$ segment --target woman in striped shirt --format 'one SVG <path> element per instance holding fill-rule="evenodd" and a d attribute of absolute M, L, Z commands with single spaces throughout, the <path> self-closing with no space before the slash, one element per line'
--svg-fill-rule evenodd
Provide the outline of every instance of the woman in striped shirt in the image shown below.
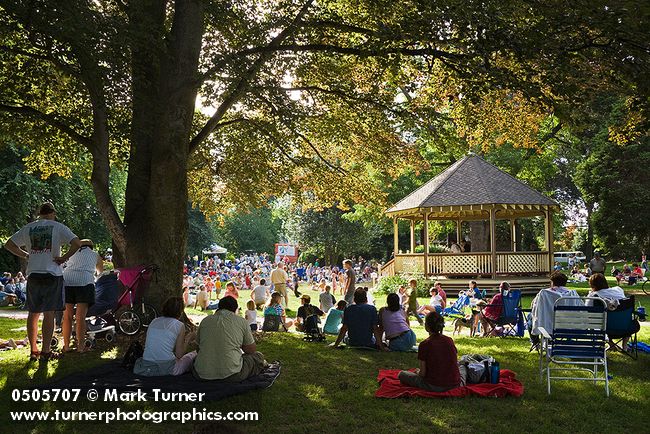
<path fill-rule="evenodd" d="M 95 303 L 95 272 L 99 273 L 103 272 L 103 261 L 100 255 L 93 250 L 93 242 L 88 239 L 83 239 L 79 250 L 67 261 L 63 274 L 65 289 L 65 300 L 66 304 L 63 325 L 63 337 L 64 341 L 63 352 L 69 351 L 69 347 L 74 314 L 76 321 L 76 333 L 77 351 L 82 352 L 87 350 L 83 345 L 86 328 L 85 318 L 89 307 Z M 76 304 L 76 314 L 74 310 Z"/>

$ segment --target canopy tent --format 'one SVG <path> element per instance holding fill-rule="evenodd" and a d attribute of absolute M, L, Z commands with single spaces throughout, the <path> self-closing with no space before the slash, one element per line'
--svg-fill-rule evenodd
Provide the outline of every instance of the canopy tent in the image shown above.
<path fill-rule="evenodd" d="M 227 253 L 227 249 L 223 247 L 213 244 L 208 249 L 204 249 L 201 253 L 205 256 L 212 256 L 220 254 L 225 254 Z"/>

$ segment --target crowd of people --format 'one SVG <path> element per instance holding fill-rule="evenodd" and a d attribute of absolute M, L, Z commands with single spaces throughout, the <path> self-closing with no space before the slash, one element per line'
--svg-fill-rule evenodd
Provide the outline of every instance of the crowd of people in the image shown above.
<path fill-rule="evenodd" d="M 242 381 L 261 372 L 269 364 L 257 349 L 253 333 L 259 330 L 278 330 L 312 333 L 313 329 L 336 336 L 333 346 L 338 348 L 342 344 L 385 351 L 418 351 L 419 368 L 415 372 L 403 371 L 399 376 L 401 383 L 435 391 L 442 391 L 465 384 L 466 373 L 457 362 L 457 351 L 452 339 L 443 335 L 444 323 L 443 315 L 448 307 L 447 295 L 439 281 L 429 289 L 430 300 L 419 306 L 416 279 L 387 295 L 384 306 L 378 309 L 372 291 L 358 283 L 376 279 L 376 269 L 362 258 L 342 261 L 342 267 L 294 263 L 276 257 L 272 262 L 268 254 L 244 254 L 233 260 L 224 260 L 216 256 L 200 261 L 189 259 L 184 268 L 182 295 L 169 298 L 163 303 L 162 315 L 149 323 L 143 355 L 135 363 L 134 372 L 141 375 L 179 375 L 189 371 L 200 380 Z M 39 210 L 39 218 L 16 232 L 4 245 L 9 251 L 27 261 L 27 279 L 20 272 L 13 276 L 7 273 L 0 279 L 2 294 L 24 304 L 28 310 L 27 329 L 31 360 L 50 360 L 61 356 L 50 348 L 55 312 L 63 312 L 63 352 L 70 350 L 72 328 L 75 323 L 77 340 L 85 335 L 85 318 L 88 307 L 94 303 L 94 280 L 103 269 L 103 259 L 95 252 L 92 240 L 80 239 L 66 226 L 56 221 L 56 211 L 51 203 L 44 203 Z M 508 282 L 501 282 L 498 293 L 489 300 L 473 280 L 465 293 L 471 300 L 470 305 L 478 311 L 476 320 L 486 332 L 494 330 L 503 310 L 503 297 L 511 290 Z M 533 301 L 529 326 L 532 337 L 540 326 L 548 322 L 549 299 L 575 293 L 565 287 L 568 277 L 557 270 L 551 277 L 552 286 L 540 292 Z M 603 298 L 609 306 L 626 297 L 620 286 L 609 288 L 604 275 L 605 261 L 596 253 L 588 265 L 590 296 Z M 184 312 L 187 306 L 214 309 L 216 313 L 204 317 L 194 332 Z M 430 335 L 418 345 L 409 320 L 413 315 Z M 645 270 L 635 264 L 621 270 L 619 282 L 645 274 Z M 318 292 L 317 300 L 299 292 L 301 281 Z M 291 291 L 301 302 L 295 315 L 288 309 Z M 240 311 L 238 299 L 242 296 L 241 290 L 249 290 L 245 311 Z M 38 322 L 43 314 L 41 351 L 37 348 Z M 198 345 L 198 351 L 187 352 L 189 344 Z M 66 253 L 61 253 L 63 246 L 68 246 Z"/>

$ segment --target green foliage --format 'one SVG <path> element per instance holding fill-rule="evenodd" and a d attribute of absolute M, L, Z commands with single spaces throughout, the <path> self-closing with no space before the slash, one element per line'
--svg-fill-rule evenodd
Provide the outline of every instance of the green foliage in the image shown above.
<path fill-rule="evenodd" d="M 339 263 L 345 258 L 361 255 L 367 258 L 385 258 L 388 254 L 392 237 L 383 233 L 380 223 L 367 222 L 365 224 L 339 208 L 331 207 L 320 211 L 309 209 L 296 208 L 291 203 L 287 203 L 288 210 L 283 213 L 286 217 L 282 226 L 282 231 L 286 239 L 298 244 L 304 258 L 319 258 L 324 259 L 324 264 L 334 265 Z"/>
<path fill-rule="evenodd" d="M 400 286 L 404 286 L 408 288 L 409 279 L 398 275 L 381 278 L 374 289 L 375 294 L 387 295 L 391 293 L 397 293 Z M 429 297 L 429 290 L 432 285 L 432 282 L 424 279 L 417 279 L 417 291 L 418 297 Z"/>
<path fill-rule="evenodd" d="M 260 208 L 250 208 L 246 211 L 242 210 L 233 210 L 228 214 L 213 218 L 212 225 L 217 243 L 225 247 L 230 251 L 237 252 L 242 252 L 246 250 L 251 250 L 257 252 L 262 252 L 273 253 L 275 249 L 274 245 L 280 241 L 279 236 L 279 232 L 282 224 L 280 219 L 274 216 L 268 205 Z"/>
<path fill-rule="evenodd" d="M 11 144 L 0 148 L 0 160 L 4 162 L 0 172 L 0 202 L 5 204 L 0 210 L 0 238 L 7 238 L 35 217 L 35 211 L 43 201 L 51 201 L 57 209 L 57 219 L 72 229 L 79 237 L 92 239 L 100 251 L 111 246 L 111 239 L 97 207 L 94 194 L 86 179 L 76 172 L 67 179 L 55 174 L 44 180 L 40 177 L 27 171 L 23 159 L 28 155 L 28 151 Z M 121 184 L 117 183 L 115 194 L 123 196 L 124 192 L 118 190 Z"/>
<path fill-rule="evenodd" d="M 200 257 L 202 256 L 201 252 L 215 242 L 215 235 L 213 229 L 201 211 L 197 208 L 191 206 L 191 204 L 188 204 L 188 226 L 187 247 L 186 254 L 192 257 L 196 255 Z"/>

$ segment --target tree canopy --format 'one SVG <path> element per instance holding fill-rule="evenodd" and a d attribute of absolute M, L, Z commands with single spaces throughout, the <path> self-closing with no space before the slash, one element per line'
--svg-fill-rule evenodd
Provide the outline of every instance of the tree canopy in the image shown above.
<path fill-rule="evenodd" d="M 384 204 L 387 198 L 378 181 L 423 168 L 418 152 L 433 141 L 444 161 L 470 146 L 488 147 L 503 144 L 534 148 L 542 119 L 553 113 L 563 122 L 574 122 L 593 93 L 609 90 L 629 99 L 639 110 L 629 111 L 629 125 L 642 125 L 648 100 L 648 5 L 630 1 L 528 2 L 509 0 L 382 1 L 358 0 L 245 0 L 229 2 L 201 0 L 72 0 L 61 3 L 43 0 L 0 0 L 0 127 L 3 133 L 31 148 L 28 164 L 44 173 L 88 173 L 99 210 L 115 244 L 116 259 L 122 263 L 159 262 L 170 281 L 180 283 L 180 269 L 187 232 L 187 195 L 206 212 L 264 203 L 268 197 L 289 194 L 304 205 L 323 209 L 339 204 Z M 120 167 L 128 173 L 122 213 L 110 193 L 110 167 Z"/>

